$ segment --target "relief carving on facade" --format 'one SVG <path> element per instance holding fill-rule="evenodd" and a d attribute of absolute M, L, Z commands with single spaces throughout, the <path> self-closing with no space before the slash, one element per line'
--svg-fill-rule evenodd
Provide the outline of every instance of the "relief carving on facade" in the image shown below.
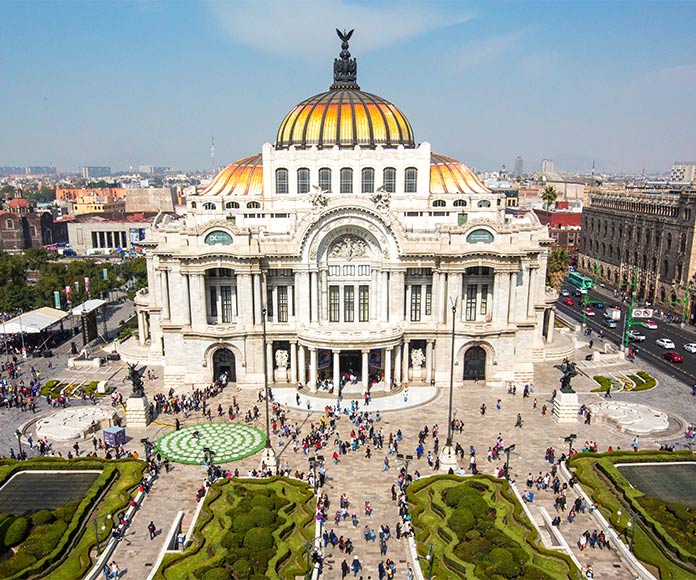
<path fill-rule="evenodd" d="M 362 257 L 368 254 L 368 247 L 365 241 L 359 238 L 347 235 L 333 245 L 329 255 L 331 257 L 342 257 L 350 260 L 354 257 Z"/>
<path fill-rule="evenodd" d="M 378 210 L 383 211 L 388 210 L 390 205 L 391 199 L 391 194 L 382 188 L 379 188 L 376 192 L 372 194 L 370 198 L 373 203 Z"/>
<path fill-rule="evenodd" d="M 276 350 L 275 355 L 276 369 L 287 369 L 288 365 L 288 351 L 284 350 Z"/>
<path fill-rule="evenodd" d="M 313 191 L 310 197 L 310 200 L 315 209 L 320 209 L 326 206 L 328 202 L 328 198 L 326 194 L 320 187 L 313 185 L 312 187 Z"/>

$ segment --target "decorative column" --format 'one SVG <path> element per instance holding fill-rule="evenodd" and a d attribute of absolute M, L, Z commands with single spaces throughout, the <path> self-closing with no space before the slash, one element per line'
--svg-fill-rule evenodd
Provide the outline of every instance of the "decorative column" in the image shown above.
<path fill-rule="evenodd" d="M 275 376 L 273 362 L 273 346 L 272 342 L 266 343 L 266 363 L 268 371 L 267 370 L 269 379 L 275 382 Z"/>
<path fill-rule="evenodd" d="M 324 269 L 320 271 L 320 293 L 321 299 L 320 303 L 321 307 L 320 310 L 321 312 L 320 317 L 321 321 L 328 321 L 329 318 L 328 313 L 329 309 L 328 290 L 328 271 Z"/>
<path fill-rule="evenodd" d="M 369 290 L 369 321 L 377 321 L 379 309 L 378 306 L 380 298 L 380 275 L 378 271 L 372 268 L 371 274 L 371 278 Z M 359 304 L 359 289 L 357 299 L 356 304 Z"/>
<path fill-rule="evenodd" d="M 319 299 L 318 280 L 318 272 L 310 272 L 311 292 L 311 301 L 310 306 L 311 318 L 311 322 L 315 323 L 319 321 L 318 312 Z"/>
<path fill-rule="evenodd" d="M 508 323 L 516 324 L 516 306 L 517 284 L 517 278 L 518 274 L 515 272 L 509 274 L 509 285 L 508 308 Z"/>
<path fill-rule="evenodd" d="M 369 350 L 362 350 L 362 385 L 365 390 L 368 386 L 369 375 L 368 371 L 369 365 Z"/>
<path fill-rule="evenodd" d="M 530 268 L 529 272 L 528 291 L 528 303 L 527 316 L 530 318 L 534 317 L 535 312 L 536 292 L 536 276 L 537 268 Z"/>
<path fill-rule="evenodd" d="M 433 341 L 429 340 L 426 343 L 426 381 L 429 386 L 432 380 L 432 368 L 433 356 L 432 358 L 433 350 Z"/>
<path fill-rule="evenodd" d="M 401 345 L 397 345 L 395 348 L 394 359 L 394 376 L 395 384 L 399 385 L 401 382 L 401 363 L 400 365 L 401 359 Z"/>
<path fill-rule="evenodd" d="M 404 271 L 393 271 L 390 273 L 389 284 L 389 321 L 394 322 L 404 321 L 404 296 L 405 292 L 404 281 Z"/>
<path fill-rule="evenodd" d="M 302 344 L 298 344 L 298 380 L 302 385 L 306 385 L 306 367 L 305 352 L 305 348 Z"/>
<path fill-rule="evenodd" d="M 145 316 L 142 311 L 138 311 L 138 339 L 140 345 L 145 345 L 146 340 L 145 327 Z"/>
<path fill-rule="evenodd" d="M 440 298 L 439 294 L 440 288 L 440 279 L 439 272 L 433 270 L 432 276 L 432 280 L 431 285 L 432 291 L 431 316 L 431 320 L 436 323 L 440 322 Z"/>
<path fill-rule="evenodd" d="M 241 321 L 245 326 L 253 324 L 255 308 L 250 308 L 249 304 L 255 304 L 253 293 L 252 275 L 248 273 L 244 273 L 237 276 L 238 286 L 238 299 L 242 306 L 239 310 L 239 313 Z"/>
<path fill-rule="evenodd" d="M 298 378 L 297 367 L 297 342 L 290 342 L 290 383 L 297 383 Z"/>
<path fill-rule="evenodd" d="M 262 320 L 262 312 L 261 283 L 260 274 L 256 273 L 252 274 L 253 280 L 253 304 L 254 320 L 254 324 L 259 324 Z"/>
<path fill-rule="evenodd" d="M 191 326 L 191 315 L 190 284 L 189 278 L 189 274 L 181 274 L 181 276 L 183 287 L 183 292 L 184 296 L 183 300 L 184 304 L 184 313 L 183 317 L 184 325 Z"/>
<path fill-rule="evenodd" d="M 317 348 L 310 348 L 310 363 L 309 384 L 309 388 L 310 392 L 316 392 L 317 388 Z"/>
<path fill-rule="evenodd" d="M 272 299 L 273 319 L 274 323 L 279 321 L 278 308 L 278 295 L 277 286 L 272 286 Z"/>
<path fill-rule="evenodd" d="M 555 309 L 551 307 L 549 314 L 548 323 L 547 334 L 546 338 L 547 342 L 552 342 L 554 337 L 555 315 Z"/>
<path fill-rule="evenodd" d="M 337 389 L 340 383 L 340 350 L 333 350 L 333 380 L 334 388 Z"/>
<path fill-rule="evenodd" d="M 448 281 L 444 272 L 439 272 L 439 284 L 438 307 L 438 320 L 440 324 L 445 324 L 447 320 L 447 314 L 448 308 L 447 299 Z"/>
<path fill-rule="evenodd" d="M 495 328 L 502 328 L 507 325 L 508 309 L 507 298 L 509 295 L 509 290 L 510 278 L 508 272 L 496 272 L 494 278 L 493 302 L 492 307 L 493 314 L 492 321 Z"/>
<path fill-rule="evenodd" d="M 409 378 L 409 358 L 410 342 L 405 339 L 403 343 L 402 356 L 402 376 L 404 382 L 408 382 Z"/>
<path fill-rule="evenodd" d="M 384 381 L 386 384 L 386 392 L 390 391 L 391 387 L 392 379 L 392 370 L 391 366 L 392 360 L 392 348 L 390 347 L 385 349 L 385 370 Z"/>
<path fill-rule="evenodd" d="M 161 278 L 162 298 L 162 320 L 170 320 L 170 311 L 169 288 L 169 282 L 168 271 L 165 270 L 160 273 Z"/>
<path fill-rule="evenodd" d="M 385 322 L 389 321 L 389 273 L 385 271 L 381 272 L 381 277 L 380 296 L 381 300 L 380 317 L 380 321 Z"/>

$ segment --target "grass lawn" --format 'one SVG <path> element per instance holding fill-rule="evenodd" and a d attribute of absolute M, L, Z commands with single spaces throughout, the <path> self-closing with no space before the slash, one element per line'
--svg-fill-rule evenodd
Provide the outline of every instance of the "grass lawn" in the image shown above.
<path fill-rule="evenodd" d="M 313 542 L 315 529 L 315 500 L 312 490 L 306 483 L 282 477 L 267 479 L 227 479 L 216 482 L 209 491 L 194 531 L 192 543 L 184 552 L 166 556 L 155 578 L 170 580 L 190 579 L 211 580 L 252 578 L 256 580 L 286 578 L 294 578 L 307 574 L 306 542 Z"/>
<path fill-rule="evenodd" d="M 524 579 L 545 580 L 576 579 L 578 572 L 570 558 L 563 554 L 545 549 L 541 544 L 535 529 L 529 521 L 506 481 L 483 475 L 465 478 L 452 475 L 440 475 L 415 482 L 409 487 L 408 497 L 423 573 L 428 576 L 430 563 L 426 558 L 431 542 L 433 546 L 433 578 L 440 580 L 456 578 L 468 578 L 481 580 Z"/>

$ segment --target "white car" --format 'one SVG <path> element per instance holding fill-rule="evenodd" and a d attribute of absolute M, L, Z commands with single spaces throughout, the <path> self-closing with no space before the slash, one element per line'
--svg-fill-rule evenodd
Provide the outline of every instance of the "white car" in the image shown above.
<path fill-rule="evenodd" d="M 653 330 L 657 329 L 658 327 L 657 323 L 656 323 L 652 320 L 645 320 L 640 324 L 644 327 Z"/>
<path fill-rule="evenodd" d="M 688 343 L 684 345 L 684 348 L 687 352 L 692 353 L 696 353 L 696 343 Z"/>
<path fill-rule="evenodd" d="M 570 294 L 569 290 L 568 290 L 564 288 L 562 290 L 561 288 L 560 295 L 563 297 L 568 297 Z"/>
<path fill-rule="evenodd" d="M 637 331 L 633 330 L 629 331 L 628 336 L 631 341 L 638 342 L 642 342 L 646 340 L 646 336 Z"/>
<path fill-rule="evenodd" d="M 661 347 L 665 349 L 674 349 L 675 345 L 672 340 L 665 338 L 661 338 L 657 340 L 656 339 L 656 344 Z"/>

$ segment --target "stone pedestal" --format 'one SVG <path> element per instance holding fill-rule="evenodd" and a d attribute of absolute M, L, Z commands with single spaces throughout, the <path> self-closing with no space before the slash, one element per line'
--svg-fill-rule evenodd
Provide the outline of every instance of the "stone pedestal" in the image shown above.
<path fill-rule="evenodd" d="M 447 445 L 443 447 L 440 456 L 440 471 L 444 473 L 448 473 L 451 468 L 456 475 L 459 470 L 457 459 L 457 455 L 455 451 L 454 446 L 447 446 Z"/>
<path fill-rule="evenodd" d="M 558 391 L 554 401 L 552 414 L 555 420 L 559 423 L 577 423 L 579 405 L 577 393 L 573 392 L 569 393 Z"/>
<path fill-rule="evenodd" d="M 423 379 L 424 371 L 423 367 L 415 367 L 410 369 L 410 377 L 411 381 L 417 382 L 421 382 Z"/>
<path fill-rule="evenodd" d="M 275 383 L 276 382 L 287 382 L 288 380 L 288 372 L 287 367 L 283 368 L 276 368 L 274 372 Z"/>
<path fill-rule="evenodd" d="M 130 427 L 146 427 L 152 420 L 150 405 L 146 396 L 140 397 L 134 397 L 132 396 L 127 399 L 126 406 L 126 415 L 127 425 Z"/>
<path fill-rule="evenodd" d="M 277 460 L 275 452 L 272 447 L 265 447 L 262 452 L 260 466 L 272 467 L 274 475 L 277 473 Z"/>

